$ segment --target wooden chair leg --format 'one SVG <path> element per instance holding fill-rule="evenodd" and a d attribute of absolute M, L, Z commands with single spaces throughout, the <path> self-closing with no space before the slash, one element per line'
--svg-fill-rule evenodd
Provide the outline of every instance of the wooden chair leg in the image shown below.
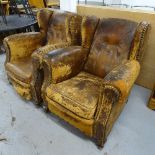
<path fill-rule="evenodd" d="M 155 110 L 155 85 L 153 91 L 152 89 L 152 94 L 151 95 L 148 103 L 148 107 L 153 110 Z"/>

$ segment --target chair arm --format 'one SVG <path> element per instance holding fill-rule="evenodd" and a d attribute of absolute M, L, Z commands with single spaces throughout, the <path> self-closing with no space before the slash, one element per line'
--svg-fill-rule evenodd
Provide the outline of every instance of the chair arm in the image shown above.
<path fill-rule="evenodd" d="M 121 91 L 121 96 L 127 96 L 129 94 L 130 90 L 132 87 L 139 74 L 140 70 L 140 66 L 138 61 L 134 60 L 130 60 L 125 63 L 117 67 L 108 74 L 104 79 L 104 84 L 109 85 L 111 85 L 115 87 L 119 90 Z"/>
<path fill-rule="evenodd" d="M 102 88 L 101 88 L 99 101 L 98 106 L 96 111 L 95 120 L 94 131 L 94 135 L 98 140 L 99 145 L 103 145 L 103 144 L 113 125 L 115 120 L 117 119 L 120 113 L 123 108 L 128 95 L 138 75 L 140 70 L 140 66 L 138 62 L 135 60 L 131 60 L 133 61 L 127 61 L 126 63 L 119 66 L 110 72 L 104 79 L 104 84 Z"/>
<path fill-rule="evenodd" d="M 98 146 L 103 147 L 104 144 L 106 140 L 107 136 L 107 131 L 109 128 L 107 126 L 108 122 L 109 124 L 109 119 L 112 112 L 113 105 L 114 105 L 119 101 L 120 97 L 120 91 L 116 88 L 114 86 L 108 85 L 106 85 L 100 89 L 100 94 L 96 112 L 95 117 L 93 133 L 93 136 L 97 141 Z"/>
<path fill-rule="evenodd" d="M 70 47 L 62 49 L 59 49 L 52 51 L 44 56 L 43 65 L 45 76 L 45 82 L 49 81 L 49 84 L 53 83 L 57 83 L 68 79 L 78 74 L 82 69 L 88 54 L 88 50 L 84 49 L 80 46 L 70 46 Z M 46 80 L 47 79 L 49 80 Z"/>
<path fill-rule="evenodd" d="M 31 84 L 31 88 L 33 96 L 33 98 L 36 102 L 37 103 L 41 102 L 42 101 L 41 94 L 41 90 L 42 84 L 44 77 L 43 68 L 42 63 L 44 55 L 51 51 L 53 51 L 55 49 L 64 48 L 70 46 L 70 43 L 66 42 L 67 43 L 60 43 L 56 44 L 46 45 L 42 47 L 41 47 L 34 52 L 33 53 L 31 56 L 32 59 L 33 71 L 32 79 Z"/>
<path fill-rule="evenodd" d="M 32 52 L 38 48 L 43 45 L 44 41 L 44 38 L 41 33 L 37 32 L 30 32 L 28 33 L 22 33 L 9 36 L 4 39 L 4 41 L 3 41 L 7 56 L 6 57 L 6 63 L 9 62 L 14 61 L 21 58 L 28 57 L 32 54 Z"/>
<path fill-rule="evenodd" d="M 38 67 L 42 68 L 42 62 L 44 55 L 51 51 L 55 50 L 56 49 L 69 47 L 71 44 L 72 43 L 66 42 L 62 43 L 52 44 L 48 44 L 44 46 L 39 48 L 35 51 L 33 53 L 31 56 L 34 64 L 38 64 L 39 66 Z"/>

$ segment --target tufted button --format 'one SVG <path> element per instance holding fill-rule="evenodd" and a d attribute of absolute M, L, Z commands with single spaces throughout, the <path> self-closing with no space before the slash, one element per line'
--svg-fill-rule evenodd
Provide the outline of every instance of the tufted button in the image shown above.
<path fill-rule="evenodd" d="M 105 36 L 103 40 L 107 43 L 113 45 L 118 45 L 120 42 L 120 40 L 118 36 L 114 34 L 110 34 L 106 36 Z"/>

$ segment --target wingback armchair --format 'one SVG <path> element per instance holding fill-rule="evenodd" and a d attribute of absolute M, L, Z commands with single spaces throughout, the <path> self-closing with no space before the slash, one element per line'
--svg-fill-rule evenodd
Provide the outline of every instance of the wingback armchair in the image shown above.
<path fill-rule="evenodd" d="M 49 9 L 43 9 L 38 12 L 37 16 L 38 24 L 41 32 L 33 32 L 17 34 L 9 36 L 4 39 L 4 44 L 6 51 L 6 57 L 5 68 L 9 79 L 18 93 L 23 97 L 29 101 L 32 97 L 37 100 L 36 101 L 40 102 L 40 95 L 36 96 L 35 90 L 37 89 L 39 91 L 40 86 L 42 83 L 42 78 L 43 76 L 41 70 L 36 70 L 35 66 L 35 58 L 33 59 L 30 57 L 35 57 L 36 53 L 39 60 L 39 64 L 41 64 L 42 55 L 54 49 L 65 47 L 76 44 L 78 45 L 77 36 L 80 30 L 81 17 L 78 15 L 66 12 L 58 11 L 53 11 Z M 73 32 L 75 25 L 78 31 Z"/>
<path fill-rule="evenodd" d="M 130 91 L 140 71 L 140 66 L 138 60 L 143 49 L 144 41 L 149 24 L 146 22 L 137 23 L 132 21 L 120 19 L 113 19 L 104 19 L 100 20 L 96 30 L 90 50 L 86 50 L 81 46 L 77 46 L 66 48 L 57 49 L 48 53 L 49 54 L 44 55 L 43 65 L 45 77 L 42 89 L 42 94 L 44 102 L 44 106 L 51 112 L 55 114 L 83 132 L 87 135 L 96 139 L 98 146 L 102 147 L 114 123 L 115 122 L 124 106 Z M 86 46 L 89 39 L 84 36 L 85 32 L 83 29 L 82 34 L 83 34 L 82 41 L 84 46 Z M 83 28 L 85 25 L 83 22 Z"/>
<path fill-rule="evenodd" d="M 42 103 L 41 90 L 42 82 L 44 77 L 42 67 L 42 59 L 45 53 L 47 53 L 52 50 L 60 48 L 68 47 L 72 45 L 78 45 L 81 43 L 80 38 L 81 27 L 82 17 L 76 14 L 68 12 L 62 13 L 60 10 L 60 13 L 58 12 L 52 14 L 52 19 L 48 21 L 48 27 L 45 25 L 42 26 L 47 29 L 46 37 L 47 35 L 46 42 L 46 46 L 39 48 L 32 53 L 31 57 L 32 61 L 33 71 L 31 85 L 31 91 L 33 98 L 35 102 L 34 103 L 38 104 Z M 40 16 L 41 19 L 45 17 L 44 13 L 43 15 L 42 13 Z M 44 20 L 43 23 L 45 23 Z"/>

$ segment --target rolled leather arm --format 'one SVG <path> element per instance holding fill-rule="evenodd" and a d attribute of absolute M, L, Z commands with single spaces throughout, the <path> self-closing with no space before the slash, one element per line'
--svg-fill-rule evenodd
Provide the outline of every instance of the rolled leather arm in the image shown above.
<path fill-rule="evenodd" d="M 50 83 L 57 83 L 68 79 L 74 76 L 79 73 L 82 69 L 85 62 L 86 58 L 88 54 L 88 50 L 84 49 L 80 46 L 70 46 L 70 47 L 62 49 L 59 49 L 52 51 L 44 56 L 43 66 L 44 68 L 45 78 L 49 79 L 47 81 L 50 80 Z M 44 81 L 46 82 L 46 80 Z"/>
<path fill-rule="evenodd" d="M 39 32 L 31 32 L 27 33 L 22 33 L 9 36 L 4 39 L 4 41 L 3 41 L 7 56 L 6 57 L 6 62 L 14 61 L 18 59 L 30 56 L 34 50 L 35 50 L 41 46 L 43 46 L 45 40 L 44 39 L 43 35 Z"/>
<path fill-rule="evenodd" d="M 105 95 L 110 93 L 111 97 L 110 96 L 107 100 L 111 102 L 112 105 L 114 99 L 116 98 L 115 102 L 116 101 L 118 101 L 118 93 L 119 95 L 119 101 L 120 99 L 123 101 L 126 99 L 135 81 L 138 76 L 140 70 L 140 66 L 138 61 L 134 60 L 130 61 L 128 61 L 124 64 L 121 65 L 117 67 L 108 74 L 104 79 L 104 83 L 101 89 L 100 98 L 101 101 L 102 99 L 103 98 L 107 96 Z M 99 102 L 98 109 L 96 110 L 100 109 L 100 106 L 102 106 L 102 102 L 103 101 Z M 96 114 L 97 116 L 99 112 L 97 112 Z M 107 91 L 108 89 L 108 93 L 106 93 Z"/>
<path fill-rule="evenodd" d="M 104 84 L 107 85 L 111 85 L 117 88 L 121 93 L 121 95 L 125 96 L 128 95 L 128 94 L 139 74 L 140 70 L 140 66 L 138 61 L 134 60 L 130 60 L 125 63 L 119 66 L 110 72 L 104 79 Z"/>
<path fill-rule="evenodd" d="M 44 46 L 39 48 L 35 51 L 33 53 L 31 57 L 32 57 L 33 61 L 33 63 L 35 63 L 39 65 L 41 66 L 37 66 L 42 68 L 42 62 L 44 55 L 51 51 L 55 50 L 56 49 L 69 47 L 71 44 L 72 43 L 66 42 L 62 43 L 52 44 L 48 44 Z"/>
<path fill-rule="evenodd" d="M 44 69 L 43 68 L 42 64 L 44 55 L 51 51 L 51 52 L 56 49 L 63 48 L 70 46 L 70 43 L 66 42 L 67 43 L 60 43 L 56 44 L 46 45 L 42 47 L 41 47 L 34 52 L 33 53 L 31 56 L 32 60 L 33 70 L 32 81 L 32 85 L 33 85 L 37 82 L 38 78 L 38 73 L 39 75 L 40 70 Z"/>
<path fill-rule="evenodd" d="M 43 68 L 42 63 L 44 55 L 51 51 L 53 51 L 55 49 L 64 48 L 70 46 L 70 43 L 66 42 L 67 43 L 60 43 L 56 44 L 46 45 L 42 47 L 41 47 L 34 52 L 33 53 L 31 56 L 32 60 L 33 69 L 33 73 L 32 77 L 31 86 L 33 97 L 33 98 L 36 102 L 37 103 L 41 102 L 43 100 L 39 97 L 41 97 L 41 90 L 42 84 L 44 77 Z"/>
<path fill-rule="evenodd" d="M 126 63 L 119 66 L 110 72 L 104 79 L 104 83 L 102 87 L 100 92 L 100 96 L 98 105 L 95 117 L 94 133 L 94 137 L 98 139 L 98 141 L 99 145 L 103 146 L 105 140 L 111 129 L 113 125 L 115 120 L 116 120 L 124 106 L 125 102 L 130 91 L 138 75 L 140 70 L 140 66 L 138 62 L 135 60 L 131 60 L 133 61 L 127 61 Z"/>

